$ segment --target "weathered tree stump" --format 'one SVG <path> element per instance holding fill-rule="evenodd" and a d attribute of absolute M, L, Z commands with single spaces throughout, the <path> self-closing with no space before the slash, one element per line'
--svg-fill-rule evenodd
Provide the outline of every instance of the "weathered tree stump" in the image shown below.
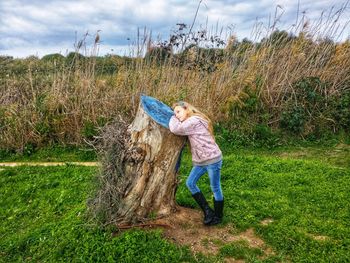
<path fill-rule="evenodd" d="M 175 167 L 185 141 L 185 137 L 172 134 L 169 130 L 156 123 L 151 117 L 147 115 L 140 103 L 135 119 L 129 127 L 130 139 L 126 146 L 121 168 L 123 172 L 123 185 L 118 206 L 117 219 L 118 224 L 128 224 L 143 221 L 148 218 L 167 216 L 176 211 L 176 206 L 175 195 L 178 181 Z"/>

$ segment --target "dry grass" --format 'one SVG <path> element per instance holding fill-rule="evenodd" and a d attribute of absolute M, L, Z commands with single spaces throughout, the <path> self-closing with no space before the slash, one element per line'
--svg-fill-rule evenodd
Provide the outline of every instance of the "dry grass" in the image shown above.
<path fill-rule="evenodd" d="M 323 83 L 327 84 L 326 88 L 320 85 L 313 88 L 325 98 L 337 99 L 350 90 L 350 42 L 334 43 L 342 28 L 336 21 L 345 12 L 345 8 L 329 14 L 327 19 L 312 23 L 303 17 L 293 29 L 294 36 L 278 32 L 274 26 L 267 31 L 256 31 L 256 36 L 266 34 L 266 38 L 258 43 L 246 41 L 244 45 L 231 36 L 224 49 L 214 54 L 205 53 L 199 48 L 187 49 L 181 64 L 178 55 L 171 55 L 164 60 L 153 63 L 141 58 L 126 59 L 115 57 L 110 58 L 119 68 L 112 74 L 96 74 L 96 67 L 99 38 L 97 34 L 88 59 L 82 59 L 77 51 L 86 50 L 85 38 L 78 42 L 76 53 L 68 66 L 54 61 L 45 64 L 33 57 L 21 61 L 23 70 L 22 74 L 8 73 L 1 81 L 0 101 L 1 147 L 5 149 L 15 149 L 23 152 L 28 145 L 40 146 L 51 143 L 70 144 L 80 144 L 94 135 L 95 127 L 102 126 L 120 114 L 127 119 L 131 119 L 136 110 L 141 93 L 156 97 L 169 104 L 180 99 L 188 100 L 201 108 L 216 121 L 233 123 L 231 127 L 236 128 L 234 123 L 243 113 L 248 111 L 250 126 L 260 122 L 262 114 L 267 114 L 266 124 L 272 127 L 278 127 L 282 112 L 286 105 L 305 103 L 299 100 L 295 83 L 305 78 L 316 77 Z M 338 123 L 330 116 L 320 115 L 325 126 L 330 126 L 336 132 Z M 208 32 L 204 32 L 212 47 L 223 45 L 218 36 L 214 35 L 211 42 Z M 139 41 L 138 50 L 150 50 L 152 45 L 150 40 Z M 38 73 L 38 69 L 51 68 L 48 74 Z M 198 45 L 207 45 L 207 41 L 199 37 Z M 314 128 L 312 122 L 308 128 L 311 132 Z M 315 113 L 310 110 L 306 112 L 311 116 Z M 251 100 L 257 101 L 252 107 Z M 197 36 L 192 32 L 192 40 Z M 192 45 L 191 41 L 187 40 L 187 45 Z"/>
<path fill-rule="evenodd" d="M 88 203 L 90 217 L 102 224 L 111 224 L 117 217 L 119 201 L 121 198 L 121 194 L 124 193 L 125 182 L 124 173 L 121 169 L 124 155 L 126 151 L 125 147 L 129 138 L 127 132 L 128 124 L 120 118 L 101 129 L 100 136 L 94 140 L 93 145 L 97 151 L 100 157 L 101 165 L 100 171 L 97 178 L 98 180 L 97 191 L 95 195 Z"/>

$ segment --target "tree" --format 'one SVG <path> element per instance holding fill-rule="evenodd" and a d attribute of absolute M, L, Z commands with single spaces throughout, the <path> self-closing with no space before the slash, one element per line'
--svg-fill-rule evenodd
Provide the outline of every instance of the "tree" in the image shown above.
<path fill-rule="evenodd" d="M 177 184 L 177 178 L 175 168 L 182 148 L 185 142 L 185 137 L 174 135 L 167 129 L 159 125 L 147 115 L 140 104 L 134 120 L 129 126 L 120 122 L 113 124 L 109 131 L 105 131 L 104 142 L 105 148 L 105 152 L 100 179 L 101 183 L 100 189 L 91 206 L 94 215 L 100 217 L 99 219 L 106 223 L 130 224 L 144 221 L 150 218 L 166 216 L 176 211 L 176 207 L 175 196 Z"/>
<path fill-rule="evenodd" d="M 280 31 L 278 30 L 276 30 L 272 32 L 268 38 L 263 38 L 261 41 L 260 45 L 272 45 L 275 47 L 281 48 L 292 41 L 296 38 L 293 34 L 289 33 L 288 32 L 284 30 Z"/>

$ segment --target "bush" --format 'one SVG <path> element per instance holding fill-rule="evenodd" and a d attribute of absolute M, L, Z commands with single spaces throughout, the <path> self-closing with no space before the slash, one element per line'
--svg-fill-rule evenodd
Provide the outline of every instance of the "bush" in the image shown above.
<path fill-rule="evenodd" d="M 280 127 L 290 132 L 300 134 L 304 132 L 308 133 L 312 133 L 316 130 L 322 130 L 326 127 L 328 123 L 323 122 L 325 112 L 327 111 L 325 92 L 327 88 L 327 83 L 323 82 L 317 77 L 304 77 L 293 84 L 293 90 L 285 96 L 286 105 L 284 106 L 285 110 L 281 112 Z"/>
<path fill-rule="evenodd" d="M 283 111 L 281 116 L 280 123 L 281 128 L 293 133 L 299 134 L 304 131 L 304 127 L 306 120 L 306 114 L 304 108 L 300 106 L 292 106 L 291 108 L 286 110 L 287 111 Z"/>
<path fill-rule="evenodd" d="M 160 65 L 169 58 L 171 54 L 169 50 L 165 48 L 161 47 L 152 47 L 154 48 L 150 48 L 148 52 L 146 54 L 144 58 L 147 62 L 151 63 L 155 63 L 159 65 Z"/>
<path fill-rule="evenodd" d="M 58 61 L 63 61 L 65 58 L 62 54 L 56 53 L 52 54 L 50 54 L 46 55 L 41 58 L 42 61 L 47 61 L 51 62 Z"/>
<path fill-rule="evenodd" d="M 232 147 L 236 148 L 245 147 L 263 147 L 272 148 L 276 147 L 280 145 L 282 140 L 281 135 L 273 131 L 270 127 L 265 124 L 256 124 L 253 129 L 250 133 L 244 132 L 237 130 L 230 130 L 219 124 L 215 126 L 217 140 L 221 147 L 225 147 L 232 148 Z"/>
<path fill-rule="evenodd" d="M 340 127 L 346 129 L 344 130 L 350 131 L 350 91 L 348 91 L 346 95 L 345 93 L 340 99 L 334 99 L 333 102 L 334 106 L 332 114 L 332 116 L 339 125 Z"/>

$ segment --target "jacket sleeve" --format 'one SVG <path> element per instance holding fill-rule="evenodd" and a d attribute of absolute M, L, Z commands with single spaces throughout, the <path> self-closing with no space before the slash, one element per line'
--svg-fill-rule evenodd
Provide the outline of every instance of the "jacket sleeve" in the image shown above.
<path fill-rule="evenodd" d="M 169 124 L 169 128 L 171 132 L 177 135 L 182 135 L 184 136 L 194 134 L 196 130 L 196 125 L 197 123 L 195 118 L 189 118 L 182 122 L 181 122 L 173 115 L 170 120 Z"/>

